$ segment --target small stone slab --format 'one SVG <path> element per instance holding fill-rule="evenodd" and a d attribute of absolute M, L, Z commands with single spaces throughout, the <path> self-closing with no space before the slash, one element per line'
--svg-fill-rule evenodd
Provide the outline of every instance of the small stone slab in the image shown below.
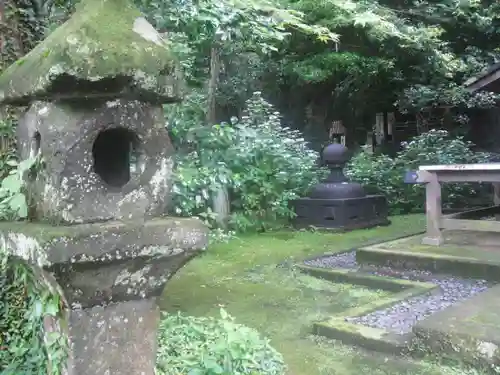
<path fill-rule="evenodd" d="M 413 331 L 423 345 L 433 352 L 442 352 L 461 359 L 473 364 L 500 364 L 500 284 L 473 297 L 430 316 L 414 325 Z"/>
<path fill-rule="evenodd" d="M 342 341 L 344 344 L 360 346 L 365 349 L 380 352 L 394 354 L 402 354 L 406 352 L 411 341 L 411 334 L 405 335 L 397 335 L 386 331 L 386 330 L 345 322 L 345 320 L 340 318 L 333 318 L 327 321 L 314 324 L 314 334 Z"/>

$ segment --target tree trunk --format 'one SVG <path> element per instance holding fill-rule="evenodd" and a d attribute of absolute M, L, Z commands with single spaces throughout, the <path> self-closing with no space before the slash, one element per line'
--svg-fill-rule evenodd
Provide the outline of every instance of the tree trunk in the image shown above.
<path fill-rule="evenodd" d="M 215 42 L 211 49 L 210 60 L 210 76 L 208 84 L 208 107 L 207 111 L 206 120 L 208 125 L 213 125 L 217 122 L 216 113 L 216 96 L 219 80 L 221 65 L 217 43 L 216 45 Z"/>
<path fill-rule="evenodd" d="M 206 120 L 207 125 L 213 125 L 217 123 L 216 110 L 216 97 L 221 67 L 221 63 L 219 53 L 219 49 L 217 43 L 214 43 L 211 49 L 210 64 L 210 76 L 208 86 L 208 106 Z M 218 225 L 226 230 L 230 211 L 230 206 L 228 190 L 226 186 L 222 186 L 212 195 L 212 209 L 215 214 L 215 218 Z"/>

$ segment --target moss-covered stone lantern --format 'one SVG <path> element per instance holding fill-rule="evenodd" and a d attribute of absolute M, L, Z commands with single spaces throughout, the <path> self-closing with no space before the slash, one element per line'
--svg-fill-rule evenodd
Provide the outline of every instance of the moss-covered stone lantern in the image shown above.
<path fill-rule="evenodd" d="M 33 201 L 32 213 L 36 220 L 29 223 L 0 223 L 0 231 L 5 251 L 29 263 L 45 284 L 61 292 L 65 313 L 55 318 L 46 317 L 46 332 L 58 331 L 66 335 L 70 350 L 65 372 L 73 374 L 112 375 L 153 375 L 158 311 L 154 301 L 172 275 L 206 246 L 207 230 L 198 220 L 165 217 L 172 179 L 173 151 L 165 126 L 161 104 L 182 100 L 183 79 L 167 43 L 135 7 L 125 0 L 83 0 L 72 17 L 52 33 L 33 50 L 6 70 L 0 78 L 0 103 L 28 107 L 17 127 L 17 143 L 21 160 L 36 156 L 43 158 L 44 166 L 35 179 L 26 180 Z"/>

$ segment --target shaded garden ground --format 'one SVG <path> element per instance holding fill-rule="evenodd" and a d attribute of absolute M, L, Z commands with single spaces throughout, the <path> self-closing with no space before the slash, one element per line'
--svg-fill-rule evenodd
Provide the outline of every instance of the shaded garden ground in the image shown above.
<path fill-rule="evenodd" d="M 412 362 L 364 352 L 337 342 L 328 342 L 310 336 L 311 322 L 324 316 L 339 312 L 385 293 L 349 285 L 328 283 L 295 272 L 288 266 L 299 260 L 327 252 L 336 252 L 360 246 L 369 242 L 382 241 L 424 230 L 424 215 L 410 215 L 392 218 L 392 226 L 341 234 L 302 232 L 279 232 L 244 236 L 226 243 L 211 247 L 206 254 L 190 263 L 170 281 L 161 300 L 161 307 L 168 312 L 181 311 L 190 315 L 200 316 L 207 315 L 218 316 L 220 307 L 224 307 L 238 322 L 257 329 L 270 338 L 274 347 L 283 353 L 290 375 L 411 374 L 420 375 L 443 374 L 460 374 L 454 369 L 448 369 L 426 362 Z"/>

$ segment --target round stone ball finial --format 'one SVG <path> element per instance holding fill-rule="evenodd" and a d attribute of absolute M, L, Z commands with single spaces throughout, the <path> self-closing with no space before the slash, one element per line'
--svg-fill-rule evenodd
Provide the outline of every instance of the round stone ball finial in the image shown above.
<path fill-rule="evenodd" d="M 345 165 L 349 161 L 351 157 L 350 152 L 347 147 L 339 143 L 334 143 L 325 147 L 322 152 L 322 158 L 323 162 L 327 165 Z"/>
<path fill-rule="evenodd" d="M 323 164 L 327 166 L 330 170 L 330 175 L 323 181 L 313 187 L 309 193 L 309 197 L 315 199 L 349 199 L 365 197 L 366 194 L 363 188 L 359 183 L 353 182 L 349 182 L 344 174 L 343 169 L 346 163 L 350 160 L 351 156 L 350 152 L 344 145 L 337 143 L 333 143 L 324 148 L 322 152 L 322 158 Z"/>

